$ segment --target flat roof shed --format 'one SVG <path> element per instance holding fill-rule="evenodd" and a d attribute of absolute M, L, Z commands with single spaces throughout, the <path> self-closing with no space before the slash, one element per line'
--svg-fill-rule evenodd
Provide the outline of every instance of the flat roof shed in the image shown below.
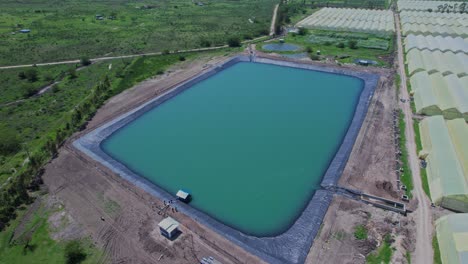
<path fill-rule="evenodd" d="M 191 196 L 189 192 L 184 190 L 179 190 L 176 195 L 178 199 L 184 202 L 189 202 L 190 199 L 190 195 Z"/>
<path fill-rule="evenodd" d="M 166 237 L 170 239 L 176 235 L 178 231 L 179 223 L 177 221 L 170 217 L 168 217 L 164 219 L 158 224 L 161 234 Z"/>

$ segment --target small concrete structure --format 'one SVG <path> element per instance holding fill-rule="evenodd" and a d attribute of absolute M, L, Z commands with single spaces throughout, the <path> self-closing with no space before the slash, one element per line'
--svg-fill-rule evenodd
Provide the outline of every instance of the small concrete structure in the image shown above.
<path fill-rule="evenodd" d="M 190 193 L 184 190 L 179 190 L 176 195 L 179 200 L 183 202 L 188 203 L 190 201 L 191 197 Z"/>
<path fill-rule="evenodd" d="M 170 217 L 167 217 L 158 224 L 158 226 L 160 230 L 161 235 L 165 236 L 166 238 L 171 239 L 176 236 L 179 231 L 178 226 L 179 228 L 179 222 Z"/>

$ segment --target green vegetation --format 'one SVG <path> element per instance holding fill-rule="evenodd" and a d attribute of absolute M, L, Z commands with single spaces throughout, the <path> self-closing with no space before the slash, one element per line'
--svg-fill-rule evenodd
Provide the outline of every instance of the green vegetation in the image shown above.
<path fill-rule="evenodd" d="M 401 159 L 403 171 L 400 178 L 401 182 L 407 187 L 406 194 L 410 198 L 412 198 L 412 191 L 414 187 L 412 178 L 412 174 L 409 166 L 408 155 L 408 151 L 406 147 L 406 137 L 405 132 L 406 124 L 404 119 L 405 117 L 403 112 L 400 108 L 399 117 L 399 129 L 400 133 L 399 144 L 402 155 L 401 154 Z"/>
<path fill-rule="evenodd" d="M 400 91 L 401 85 L 401 77 L 399 73 L 396 73 L 395 76 L 395 83 L 397 90 L 397 96 L 398 96 Z"/>
<path fill-rule="evenodd" d="M 359 225 L 355 227 L 354 236 L 357 240 L 364 240 L 368 238 L 368 232 L 367 228 L 363 225 Z"/>
<path fill-rule="evenodd" d="M 232 37 L 241 38 L 246 35 L 253 37 L 268 35 L 274 6 L 278 0 L 239 0 L 235 1 L 225 0 L 205 0 L 202 7 L 191 1 L 180 0 L 148 1 L 143 2 L 120 0 L 108 2 L 88 0 L 54 0 L 48 1 L 32 0 L 20 3 L 9 0 L 0 2 L 0 54 L 0 65 L 11 65 L 77 59 L 87 56 L 91 58 L 101 56 L 111 56 L 170 50 L 178 50 L 227 44 L 227 40 Z M 26 34 L 17 32 L 26 27 L 32 31 Z"/>
<path fill-rule="evenodd" d="M 408 264 L 411 264 L 411 256 L 410 252 L 406 252 L 405 257 L 407 261 Z"/>
<path fill-rule="evenodd" d="M 351 63 L 358 59 L 372 60 L 377 62 L 377 66 L 390 67 L 390 62 L 385 60 L 391 57 L 393 50 L 393 37 L 389 36 L 360 33 L 341 32 L 318 30 L 308 30 L 308 34 L 304 35 L 289 33 L 285 39 L 286 43 L 296 44 L 305 47 L 309 47 L 316 51 L 320 51 L 320 56 L 332 57 L 342 63 Z M 283 52 L 287 54 L 292 52 Z"/>
<path fill-rule="evenodd" d="M 12 240 L 15 229 L 19 226 L 20 220 L 27 210 L 24 208 L 18 211 L 19 217 L 12 221 L 10 225 L 2 232 L 0 232 L 0 263 L 52 263 L 81 263 L 85 264 L 98 263 L 102 254 L 88 239 L 76 241 L 71 243 L 79 246 L 81 253 L 84 258 L 84 262 L 66 262 L 66 252 L 67 242 L 57 242 L 50 238 L 50 231 L 47 220 L 48 214 L 46 208 L 41 208 L 36 212 L 33 215 L 18 238 L 14 240 Z"/>
<path fill-rule="evenodd" d="M 390 263 L 391 257 L 393 253 L 393 249 L 391 247 L 391 236 L 387 234 L 385 237 L 383 242 L 379 248 L 378 248 L 376 253 L 371 254 L 366 257 L 366 263 L 373 264 L 379 264 L 386 263 L 384 264 Z"/>
<path fill-rule="evenodd" d="M 43 165 L 53 156 L 57 153 L 57 148 L 75 131 L 82 128 L 106 99 L 122 91 L 147 78 L 164 72 L 167 67 L 179 61 L 179 55 L 173 54 L 164 56 L 142 57 L 131 60 L 115 60 L 107 62 L 99 62 L 74 73 L 76 77 L 67 77 L 62 80 L 58 88 L 37 97 L 32 97 L 20 103 L 0 107 L 0 129 L 8 128 L 11 132 L 0 134 L 1 142 L 10 141 L 3 149 L 10 151 L 0 154 L 0 182 L 3 186 L 0 190 L 0 228 L 4 227 L 9 220 L 15 217 L 15 209 L 22 204 L 30 201 L 27 189 L 36 190 L 41 182 L 38 173 Z M 196 54 L 186 54 L 186 58 L 194 58 Z"/>
<path fill-rule="evenodd" d="M 387 9 L 390 5 L 391 1 L 389 0 L 369 0 L 371 1 L 365 0 L 314 0 L 311 4 L 315 7 L 338 7 L 343 8 L 347 7 L 352 8 L 356 8 L 377 9 Z"/>
<path fill-rule="evenodd" d="M 64 77 L 70 68 L 76 68 L 72 65 L 55 65 L 57 66 L 38 67 L 26 68 L 8 69 L 0 70 L 0 82 L 3 86 L 0 90 L 0 106 L 4 104 L 29 97 L 34 94 L 39 90 L 57 80 L 59 80 Z"/>
<path fill-rule="evenodd" d="M 86 258 L 86 254 L 79 241 L 75 240 L 68 242 L 65 247 L 65 255 L 66 263 L 69 264 L 78 264 L 83 262 Z"/>
<path fill-rule="evenodd" d="M 421 176 L 423 190 L 424 190 L 426 194 L 429 198 L 431 201 L 431 197 L 428 179 L 427 172 L 428 171 L 424 168 L 420 168 L 420 172 Z M 417 154 L 418 152 L 419 154 L 422 149 L 422 145 L 419 126 L 419 121 L 417 120 L 413 120 L 414 131 L 415 135 L 415 139 L 417 150 Z"/>
<path fill-rule="evenodd" d="M 432 245 L 434 252 L 434 264 L 442 264 L 441 255 L 438 240 L 436 234 L 434 234 L 433 237 L 432 241 Z"/>

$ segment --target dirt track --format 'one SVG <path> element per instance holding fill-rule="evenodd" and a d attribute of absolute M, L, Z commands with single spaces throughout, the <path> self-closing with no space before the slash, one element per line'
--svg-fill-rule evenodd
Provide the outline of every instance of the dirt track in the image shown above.
<path fill-rule="evenodd" d="M 414 253 L 414 263 L 422 263 L 420 264 L 431 263 L 433 260 L 432 235 L 433 228 L 430 202 L 423 190 L 418 157 L 416 151 L 415 137 L 413 127 L 412 110 L 409 102 L 399 104 L 405 115 L 406 130 L 405 131 L 407 141 L 406 146 L 408 153 L 409 163 L 412 174 L 414 186 L 413 194 L 418 201 L 418 208 L 416 211 L 414 216 L 416 224 L 416 249 Z M 399 73 L 401 77 L 401 85 L 400 94 L 401 98 L 408 99 L 407 81 L 405 72 L 401 32 L 400 27 L 399 15 L 395 13 L 395 18 L 397 34 L 398 58 Z"/>

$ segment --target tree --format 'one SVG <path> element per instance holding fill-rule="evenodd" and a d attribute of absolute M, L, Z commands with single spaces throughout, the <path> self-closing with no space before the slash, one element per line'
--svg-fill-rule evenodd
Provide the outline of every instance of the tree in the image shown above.
<path fill-rule="evenodd" d="M 299 35 L 303 36 L 308 34 L 308 30 L 306 28 L 302 27 L 300 27 L 298 33 Z"/>
<path fill-rule="evenodd" d="M 337 47 L 343 49 L 345 47 L 344 43 L 341 42 L 337 44 Z"/>
<path fill-rule="evenodd" d="M 70 77 L 70 79 L 73 79 L 77 77 L 77 73 L 75 69 L 74 68 L 70 68 L 68 71 L 68 73 Z"/>
<path fill-rule="evenodd" d="M 38 79 L 38 73 L 37 71 L 34 67 L 29 69 L 25 72 L 25 76 L 28 81 L 32 82 L 36 82 Z"/>
<path fill-rule="evenodd" d="M 91 64 L 91 60 L 90 59 L 86 57 L 82 57 L 80 60 L 80 64 L 83 66 L 87 66 Z"/>
<path fill-rule="evenodd" d="M 20 150 L 20 141 L 17 136 L 15 132 L 13 130 L 5 128 L 0 130 L 0 154 L 2 155 L 6 155 L 14 153 Z"/>
<path fill-rule="evenodd" d="M 229 47 L 240 47 L 241 45 L 240 39 L 237 37 L 232 37 L 228 39 L 228 43 Z"/>
<path fill-rule="evenodd" d="M 66 263 L 69 264 L 78 264 L 82 262 L 86 259 L 86 255 L 79 241 L 75 240 L 68 242 L 65 247 L 65 255 Z"/>
<path fill-rule="evenodd" d="M 210 47 L 211 45 L 210 41 L 209 41 L 205 39 L 201 39 L 200 42 L 200 46 L 203 47 Z"/>
<path fill-rule="evenodd" d="M 357 49 L 358 48 L 357 43 L 357 41 L 355 40 L 349 40 L 348 43 L 349 48 L 353 49 Z"/>

